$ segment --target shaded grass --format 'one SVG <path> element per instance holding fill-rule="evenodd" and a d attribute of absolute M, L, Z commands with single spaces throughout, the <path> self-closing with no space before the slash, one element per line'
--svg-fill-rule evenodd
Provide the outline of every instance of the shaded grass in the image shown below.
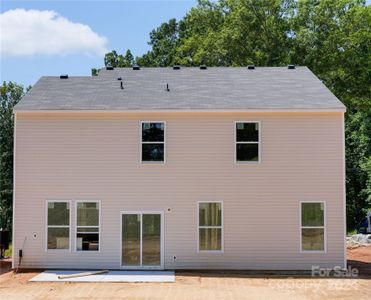
<path fill-rule="evenodd" d="M 351 229 L 353 230 L 348 230 L 347 232 L 347 236 L 350 236 L 358 233 L 356 229 Z"/>
<path fill-rule="evenodd" d="M 10 248 L 6 250 L 4 256 L 7 257 L 11 257 L 12 255 L 12 245 L 10 242 L 9 247 Z"/>

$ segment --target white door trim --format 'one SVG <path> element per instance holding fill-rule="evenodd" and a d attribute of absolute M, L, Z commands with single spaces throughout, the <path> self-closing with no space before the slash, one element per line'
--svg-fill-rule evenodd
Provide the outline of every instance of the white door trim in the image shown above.
<path fill-rule="evenodd" d="M 119 237 L 120 245 L 120 268 L 123 269 L 151 269 L 163 270 L 164 268 L 164 212 L 162 211 L 145 210 L 137 211 L 123 210 L 125 211 L 120 211 L 120 239 Z M 158 266 L 143 266 L 142 263 L 142 225 L 143 219 L 142 215 L 145 214 L 159 214 L 160 216 L 160 223 L 161 221 L 160 227 L 161 242 L 160 252 L 161 250 L 160 257 L 160 265 Z M 127 266 L 123 265 L 122 258 L 122 217 L 125 214 L 140 214 L 141 216 L 141 220 L 140 224 L 141 228 L 140 241 L 140 265 L 138 266 Z"/>

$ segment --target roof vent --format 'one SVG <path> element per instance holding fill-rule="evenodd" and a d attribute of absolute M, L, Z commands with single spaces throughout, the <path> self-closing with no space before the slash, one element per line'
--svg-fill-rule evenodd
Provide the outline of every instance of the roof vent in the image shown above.
<path fill-rule="evenodd" d="M 173 65 L 173 70 L 180 70 L 181 66 L 180 68 L 180 65 Z"/>
<path fill-rule="evenodd" d="M 204 65 L 200 65 L 200 70 L 206 70 L 207 68 L 207 66 L 203 64 Z"/>
<path fill-rule="evenodd" d="M 106 66 L 106 70 L 114 70 L 114 67 L 112 66 Z"/>
<path fill-rule="evenodd" d="M 248 67 L 246 67 L 250 70 L 254 70 L 255 69 L 255 65 L 248 65 Z"/>
<path fill-rule="evenodd" d="M 134 65 L 133 65 L 132 69 L 135 70 L 140 70 L 140 66 L 136 64 Z"/>
<path fill-rule="evenodd" d="M 68 74 L 62 74 L 61 76 L 60 74 L 60 79 L 68 79 Z"/>
<path fill-rule="evenodd" d="M 124 82 L 120 81 L 120 88 L 123 89 L 124 89 L 123 83 Z"/>
<path fill-rule="evenodd" d="M 289 66 L 288 64 L 288 69 L 295 69 L 295 65 L 291 64 Z"/>
<path fill-rule="evenodd" d="M 121 81 L 123 79 L 120 77 L 118 77 L 117 80 Z"/>
<path fill-rule="evenodd" d="M 166 85 L 166 91 L 169 92 L 170 90 L 168 82 Z"/>

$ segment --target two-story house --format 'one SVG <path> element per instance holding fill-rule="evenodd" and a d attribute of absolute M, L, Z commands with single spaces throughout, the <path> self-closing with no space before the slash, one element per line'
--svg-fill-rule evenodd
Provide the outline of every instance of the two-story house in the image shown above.
<path fill-rule="evenodd" d="M 97 77 L 42 77 L 15 107 L 15 134 L 13 263 L 18 266 L 20 249 L 23 254 L 21 268 L 195 269 L 310 269 L 314 264 L 324 267 L 345 266 L 344 106 L 307 67 L 290 67 L 188 68 L 176 66 L 172 68 L 103 68 Z"/>

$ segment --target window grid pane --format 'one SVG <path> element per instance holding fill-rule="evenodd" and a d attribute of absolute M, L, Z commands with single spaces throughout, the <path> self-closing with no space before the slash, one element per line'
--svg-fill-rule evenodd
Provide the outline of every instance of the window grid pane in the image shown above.
<path fill-rule="evenodd" d="M 69 249 L 69 227 L 57 227 L 59 228 L 48 227 L 47 247 L 49 250 L 58 249 Z"/>
<path fill-rule="evenodd" d="M 302 228 L 302 249 L 305 251 L 323 251 L 324 249 L 324 228 Z"/>
<path fill-rule="evenodd" d="M 164 161 L 164 143 L 142 143 L 142 161 Z"/>
<path fill-rule="evenodd" d="M 221 214 L 221 203 L 200 203 L 199 206 L 199 226 L 221 226 L 222 221 Z"/>
<path fill-rule="evenodd" d="M 69 203 L 67 202 L 48 202 L 48 225 L 61 226 L 69 226 L 70 218 L 70 210 Z"/>
<path fill-rule="evenodd" d="M 221 242 L 222 229 L 220 228 L 200 228 L 199 231 L 199 249 L 205 251 L 219 251 L 221 250 L 221 246 L 222 240 Z"/>
<path fill-rule="evenodd" d="M 164 131 L 165 127 L 163 122 L 145 122 L 143 123 L 142 124 L 142 142 L 164 142 Z"/>
<path fill-rule="evenodd" d="M 237 122 L 236 125 L 236 141 L 239 142 L 259 142 L 259 123 L 255 122 L 250 122 L 252 123 L 246 122 Z"/>
<path fill-rule="evenodd" d="M 302 226 L 324 226 L 324 207 L 323 203 L 302 203 Z"/>
<path fill-rule="evenodd" d="M 81 202 L 77 204 L 77 226 L 99 226 L 99 203 L 95 202 Z"/>
<path fill-rule="evenodd" d="M 254 162 L 259 161 L 259 144 L 257 143 L 237 143 L 236 146 L 236 160 L 239 161 L 250 161 Z"/>

